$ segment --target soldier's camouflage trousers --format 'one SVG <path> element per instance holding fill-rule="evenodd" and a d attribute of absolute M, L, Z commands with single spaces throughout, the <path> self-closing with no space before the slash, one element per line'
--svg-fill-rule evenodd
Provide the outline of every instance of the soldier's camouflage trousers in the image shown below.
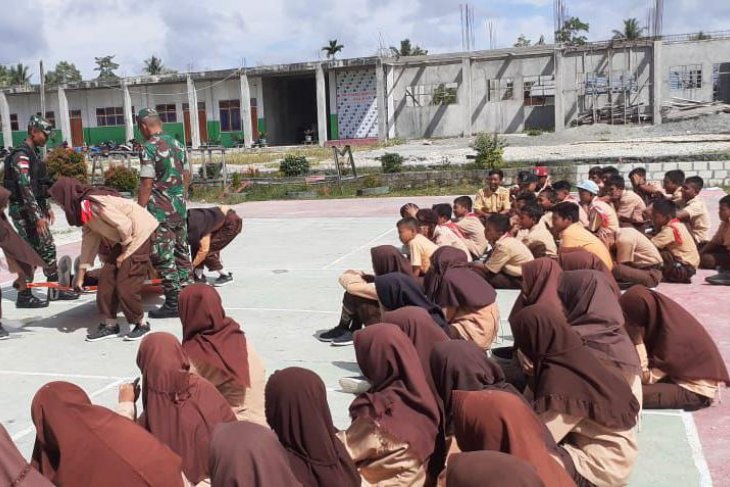
<path fill-rule="evenodd" d="M 17 232 L 34 250 L 46 264 L 43 271 L 46 278 L 53 278 L 57 279 L 58 274 L 56 258 L 56 247 L 52 236 L 49 231 L 45 236 L 38 233 L 35 220 L 28 219 L 11 209 L 9 213 Z M 34 276 L 27 276 L 26 278 L 32 280 Z"/>
<path fill-rule="evenodd" d="M 160 277 L 166 294 L 170 292 L 179 292 L 182 286 L 187 284 L 191 281 L 192 269 L 189 253 L 186 222 L 176 223 L 161 222 L 159 226 L 153 235 L 152 263 Z"/>

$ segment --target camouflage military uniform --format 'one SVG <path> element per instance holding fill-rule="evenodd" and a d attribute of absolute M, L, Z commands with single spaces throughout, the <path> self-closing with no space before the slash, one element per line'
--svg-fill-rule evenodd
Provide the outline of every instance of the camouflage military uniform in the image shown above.
<path fill-rule="evenodd" d="M 166 292 L 179 293 L 181 285 L 191 281 L 192 270 L 188 247 L 186 218 L 187 213 L 184 190 L 183 172 L 189 170 L 185 150 L 178 141 L 168 134 L 161 133 L 152 136 L 144 145 L 141 156 L 141 164 L 140 177 L 154 179 L 151 195 L 146 209 L 161 222 L 153 237 L 153 248 L 152 261 L 163 282 L 163 286 Z"/>

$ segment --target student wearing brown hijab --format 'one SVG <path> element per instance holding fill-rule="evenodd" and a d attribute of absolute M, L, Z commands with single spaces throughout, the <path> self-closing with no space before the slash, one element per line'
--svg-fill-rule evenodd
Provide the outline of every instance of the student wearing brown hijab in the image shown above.
<path fill-rule="evenodd" d="M 4 427 L 0 424 L 0 485 L 15 487 L 53 487 L 53 484 L 36 470 L 24 459 Z"/>
<path fill-rule="evenodd" d="M 187 218 L 188 240 L 190 247 L 195 280 L 202 282 L 207 282 L 204 272 L 205 266 L 212 272 L 218 272 L 219 276 L 212 284 L 218 288 L 233 281 L 232 273 L 225 271 L 220 256 L 220 252 L 233 241 L 235 237 L 241 233 L 242 227 L 242 220 L 231 207 L 224 206 L 219 207 L 188 209 Z"/>
<path fill-rule="evenodd" d="M 518 357 L 526 374 L 530 376 L 534 410 L 548 427 L 554 438 L 569 454 L 579 475 L 598 487 L 626 486 L 638 453 L 635 427 L 640 407 L 629 386 L 621 376 L 604 367 L 588 347 L 567 323 L 564 315 L 553 307 L 539 304 L 521 310 L 512 320 L 512 328 Z"/>
<path fill-rule="evenodd" d="M 112 254 L 105 263 L 100 273 L 96 298 L 99 311 L 104 318 L 104 322 L 86 336 L 87 341 L 97 341 L 117 337 L 120 331 L 117 321 L 117 314 L 120 307 L 129 324 L 135 327 L 124 340 L 138 340 L 150 331 L 150 326 L 145 320 L 141 292 L 150 265 L 151 237 L 158 226 L 157 220 L 146 210 L 132 200 L 120 197 L 116 191 L 106 188 L 97 188 L 81 184 L 73 178 L 60 177 L 49 191 L 54 200 L 64 209 L 68 223 L 72 226 L 82 227 L 82 238 L 79 270 L 75 278 L 74 288 L 82 287 L 87 269 L 92 267 L 102 243 L 112 248 Z"/>
<path fill-rule="evenodd" d="M 184 487 L 187 483 L 183 474 L 180 458 L 151 434 L 127 419 L 103 407 L 92 405 L 86 393 L 75 385 L 65 382 L 52 382 L 45 385 L 36 393 L 31 406 L 31 416 L 36 429 L 36 436 L 31 465 L 58 487 Z"/>
<path fill-rule="evenodd" d="M 633 286 L 621 297 L 620 303 L 626 318 L 626 327 L 635 344 L 641 360 L 644 407 L 651 409 L 678 408 L 692 411 L 709 405 L 715 400 L 718 390 L 723 384 L 730 385 L 730 378 L 723 359 L 716 345 L 701 323 L 678 303 L 659 293 L 640 286 Z"/>
<path fill-rule="evenodd" d="M 554 306 L 561 307 L 562 305 L 557 292 L 560 275 L 562 271 L 560 266 L 554 259 L 543 257 L 527 263 L 523 264 L 522 291 L 514 304 L 510 314 L 510 318 L 525 307 L 539 303 L 546 303 Z"/>
<path fill-rule="evenodd" d="M 286 450 L 293 473 L 304 487 L 359 487 L 362 481 L 358 471 L 343 444 L 336 435 L 337 431 L 333 424 L 327 400 L 325 385 L 320 377 L 312 371 L 297 367 L 290 367 L 276 372 L 270 377 L 266 386 L 266 415 L 268 422 Z"/>
<path fill-rule="evenodd" d="M 318 335 L 319 341 L 330 342 L 336 346 L 352 345 L 353 333 L 365 326 L 382 321 L 380 317 L 381 313 L 374 281 L 375 276 L 379 276 L 391 273 L 400 273 L 413 277 L 412 267 L 410 263 L 396 247 L 389 245 L 383 245 L 371 248 L 371 254 L 373 274 L 369 274 L 364 271 L 354 270 L 347 270 L 339 278 L 339 283 L 345 290 L 342 305 L 340 323 L 334 328 Z"/>
<path fill-rule="evenodd" d="M 572 465 L 564 465 L 560 457 L 559 448 L 548 434 L 546 434 L 540 420 L 525 402 L 513 394 L 504 391 L 457 391 L 453 392 L 454 412 L 454 429 L 459 448 L 465 452 L 486 450 L 509 454 L 530 464 L 534 469 L 546 487 L 567 487 L 576 485 L 565 467 L 572 470 Z"/>
<path fill-rule="evenodd" d="M 604 273 L 612 291 L 617 298 L 621 295 L 620 289 L 611 271 L 606 266 L 601 259 L 594 254 L 580 248 L 565 248 L 560 251 L 558 258 L 560 266 L 563 271 L 592 270 L 599 271 Z"/>
<path fill-rule="evenodd" d="M 241 421 L 218 425 L 214 430 L 209 453 L 209 467 L 213 487 L 303 487 L 292 471 L 286 452 L 273 432 L 269 429 L 251 422 Z"/>
<path fill-rule="evenodd" d="M 545 485 L 532 465 L 512 455 L 491 451 L 476 451 L 456 454 L 451 459 L 446 474 L 446 486 L 451 487 L 544 487 Z"/>
<path fill-rule="evenodd" d="M 422 486 L 426 481 L 426 467 L 434 451 L 438 435 L 440 416 L 437 402 L 429 387 L 416 351 L 406 335 L 393 324 L 375 324 L 362 330 L 355 335 L 355 350 L 358 364 L 364 375 L 372 385 L 370 392 L 359 395 L 350 405 L 351 424 L 346 431 L 342 431 L 338 434 L 359 469 L 365 486 Z"/>
<path fill-rule="evenodd" d="M 463 253 L 451 247 L 440 247 L 431 257 L 431 266 L 424 279 L 424 285 L 427 297 L 442 308 L 449 324 L 451 337 L 472 341 L 485 350 L 490 348 L 496 337 L 499 326 L 499 310 L 496 301 L 496 292 L 490 284 L 469 268 L 469 264 Z"/>
<path fill-rule="evenodd" d="M 143 375 L 141 394 L 144 411 L 138 422 L 182 458 L 184 472 L 188 480 L 197 485 L 209 485 L 209 475 L 207 461 L 208 447 L 213 428 L 220 423 L 236 421 L 236 417 L 225 399 L 214 386 L 204 379 L 190 372 L 190 364 L 177 338 L 168 333 L 154 333 L 146 336 L 141 342 L 137 356 L 137 364 Z M 127 387 L 120 387 L 120 403 L 118 411 L 135 421 L 135 391 Z"/>
<path fill-rule="evenodd" d="M 642 401 L 641 368 L 638 355 L 624 326 L 624 316 L 618 301 L 611 291 L 609 281 L 604 273 L 592 270 L 581 270 L 577 271 L 565 271 L 561 274 L 558 292 L 563 305 L 567 322 L 580 337 L 598 360 L 605 366 L 623 376 L 631 388 L 640 405 Z"/>
<path fill-rule="evenodd" d="M 191 370 L 212 383 L 227 400 L 239 421 L 251 421 L 267 427 L 264 408 L 265 369 L 262 362 L 237 322 L 225 315 L 220 296 L 214 288 L 200 283 L 186 286 L 180 295 L 179 310 L 183 331 L 182 347 L 191 362 Z"/>

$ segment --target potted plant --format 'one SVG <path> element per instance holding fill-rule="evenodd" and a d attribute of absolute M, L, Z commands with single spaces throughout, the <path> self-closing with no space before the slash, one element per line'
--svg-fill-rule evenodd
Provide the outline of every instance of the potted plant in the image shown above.
<path fill-rule="evenodd" d="M 267 137 L 267 133 L 264 131 L 259 131 L 258 145 L 262 147 L 267 147 L 268 145 Z"/>
<path fill-rule="evenodd" d="M 309 128 L 309 129 L 304 130 L 305 139 L 305 143 L 310 144 L 313 142 L 314 129 L 313 128 Z"/>

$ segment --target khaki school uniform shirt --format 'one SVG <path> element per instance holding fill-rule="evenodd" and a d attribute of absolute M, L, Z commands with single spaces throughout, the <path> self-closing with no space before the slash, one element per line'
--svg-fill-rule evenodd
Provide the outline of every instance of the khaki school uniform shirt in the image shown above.
<path fill-rule="evenodd" d="M 686 203 L 685 207 L 682 209 L 689 214 L 690 219 L 687 223 L 695 242 L 700 243 L 707 242 L 710 237 L 710 217 L 706 206 L 703 200 L 698 196 L 697 196 Z"/>
<path fill-rule="evenodd" d="M 339 284 L 344 288 L 347 293 L 360 297 L 376 301 L 378 300 L 377 292 L 374 282 L 368 283 L 363 277 L 365 273 L 363 271 L 347 270 L 338 279 Z"/>
<path fill-rule="evenodd" d="M 579 200 L 572 195 L 570 195 L 564 199 L 563 202 L 570 202 L 576 204 L 579 208 L 579 221 L 584 227 L 588 227 L 590 222 L 589 221 L 588 214 L 585 209 L 583 205 L 581 205 Z"/>
<path fill-rule="evenodd" d="M 603 229 L 614 232 L 620 227 L 617 213 L 612 205 L 598 198 L 595 198 L 592 203 L 589 210 L 589 221 L 591 222 L 591 226 L 590 230 L 594 232 Z"/>
<path fill-rule="evenodd" d="M 526 247 L 524 243 L 509 235 L 504 235 L 495 244 L 495 249 L 485 264 L 486 269 L 495 274 L 502 272 L 508 275 L 518 277 L 522 277 L 522 265 L 535 259 L 530 250 Z"/>
<path fill-rule="evenodd" d="M 700 256 L 694 241 L 686 226 L 677 220 L 675 222 L 665 225 L 652 239 L 652 243 L 660 250 L 666 249 L 675 257 L 697 269 L 700 263 Z M 675 239 L 674 228 L 679 232 L 679 239 Z"/>
<path fill-rule="evenodd" d="M 616 261 L 622 264 L 631 264 L 636 267 L 641 268 L 646 268 L 662 264 L 663 260 L 659 251 L 650 239 L 633 227 L 622 227 L 616 233 Z"/>
<path fill-rule="evenodd" d="M 561 248 L 572 248 L 579 247 L 595 255 L 606 265 L 609 270 L 613 270 L 613 263 L 610 252 L 604 243 L 579 223 L 576 222 L 565 229 L 561 234 L 561 240 L 560 244 Z"/>
<path fill-rule="evenodd" d="M 490 189 L 486 188 L 479 190 L 475 198 L 474 208 L 486 213 L 500 213 L 508 210 L 511 208 L 510 193 L 508 189 L 500 186 L 496 191 L 492 192 Z"/>
<path fill-rule="evenodd" d="M 482 256 L 485 252 L 488 246 L 488 242 L 485 236 L 485 229 L 479 218 L 472 216 L 468 216 L 456 221 L 457 226 L 460 228 L 465 237 L 465 243 L 473 256 L 477 258 Z"/>
<path fill-rule="evenodd" d="M 623 218 L 628 220 L 632 223 L 643 223 L 645 220 L 644 213 L 646 209 L 646 205 L 643 199 L 639 195 L 632 191 L 624 190 L 620 200 L 613 205 L 619 218 Z"/>
<path fill-rule="evenodd" d="M 711 240 L 712 243 L 723 246 L 730 252 L 730 223 L 726 222 L 721 222 L 719 227 L 717 231 Z"/>
<path fill-rule="evenodd" d="M 471 261 L 471 254 L 464 240 L 458 236 L 449 228 L 443 225 L 437 225 L 434 231 L 434 241 L 438 247 L 450 246 L 462 251 L 466 255 L 467 261 Z"/>
<path fill-rule="evenodd" d="M 532 243 L 540 243 L 544 245 L 546 250 L 546 255 L 549 257 L 557 257 L 557 246 L 553 236 L 544 223 L 539 222 L 530 229 L 529 230 L 525 229 L 518 231 L 517 238 L 525 244 L 529 248 Z"/>
<path fill-rule="evenodd" d="M 430 260 L 432 254 L 438 249 L 437 245 L 429 240 L 421 234 L 417 234 L 407 245 L 410 261 L 412 266 L 419 267 L 423 273 L 427 272 L 431 265 Z"/>
<path fill-rule="evenodd" d="M 496 338 L 500 322 L 500 317 L 497 303 L 496 302 L 482 308 L 449 307 L 444 310 L 447 320 L 458 332 L 462 338 L 473 342 L 481 348 L 485 350 L 489 349 Z"/>

